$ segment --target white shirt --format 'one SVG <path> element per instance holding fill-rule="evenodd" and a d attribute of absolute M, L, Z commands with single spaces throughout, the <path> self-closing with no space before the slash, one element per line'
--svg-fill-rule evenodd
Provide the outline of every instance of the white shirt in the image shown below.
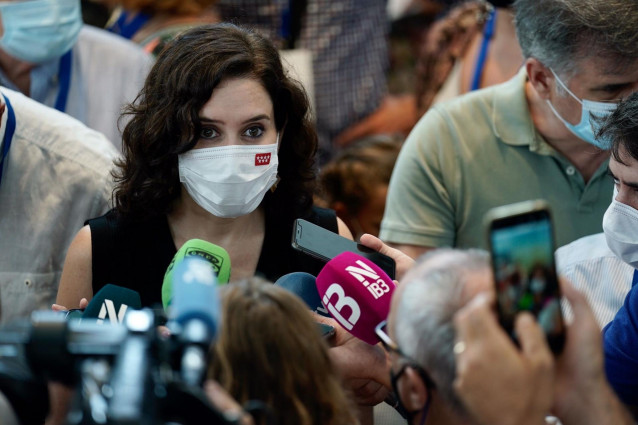
<path fill-rule="evenodd" d="M 133 101 L 142 87 L 145 79 L 153 63 L 152 57 L 136 44 L 106 31 L 85 25 L 80 32 L 78 40 L 72 51 L 71 79 L 66 108 L 64 112 L 105 135 L 117 148 L 121 150 L 121 134 L 118 128 L 118 120 L 123 106 Z M 30 72 L 30 98 L 53 108 L 59 92 L 59 69 L 60 59 L 57 58 L 39 65 Z M 7 78 L 5 73 L 0 69 L 0 85 L 17 91 L 16 86 Z"/>
<path fill-rule="evenodd" d="M 584 293 L 601 328 L 611 321 L 622 305 L 627 294 L 630 290 L 635 269 L 621 260 L 608 248 L 604 233 L 599 233 L 581 238 L 558 249 L 555 254 L 558 273 L 563 275 L 573 284 L 575 288 Z M 573 316 L 571 308 L 563 301 L 563 310 L 567 320 L 571 320 Z"/>
<path fill-rule="evenodd" d="M 103 135 L 88 128 L 73 118 L 38 103 L 16 92 L 3 88 L 0 92 L 10 100 L 16 117 L 16 127 L 8 155 L 4 162 L 4 170 L 0 186 L 0 324 L 15 318 L 26 317 L 35 309 L 49 309 L 55 299 L 67 248 L 85 220 L 102 214 L 109 209 L 112 186 L 110 171 L 118 152 Z M 0 129 L 0 144 L 4 137 L 8 113 L 5 108 Z"/>

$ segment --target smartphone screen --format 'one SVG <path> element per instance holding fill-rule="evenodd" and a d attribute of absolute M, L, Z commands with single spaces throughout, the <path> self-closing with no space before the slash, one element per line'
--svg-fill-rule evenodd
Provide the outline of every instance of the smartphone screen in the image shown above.
<path fill-rule="evenodd" d="M 564 324 L 560 304 L 560 294 L 554 260 L 554 247 L 552 225 L 549 211 L 544 203 L 527 204 L 530 209 L 522 213 L 512 211 L 512 215 L 507 215 L 508 206 L 499 208 L 495 218 L 490 221 L 489 236 L 496 290 L 499 319 L 506 331 L 516 340 L 514 329 L 514 322 L 517 312 L 528 311 L 535 315 L 539 324 L 546 334 L 551 349 L 556 353 L 561 351 L 564 341 Z"/>
<path fill-rule="evenodd" d="M 389 257 L 330 231 L 319 226 L 302 219 L 296 219 L 293 232 L 292 243 L 293 248 L 326 262 L 344 252 L 353 252 L 362 256 L 368 259 L 377 265 L 388 274 L 391 279 L 395 279 L 395 263 L 393 259 Z"/>

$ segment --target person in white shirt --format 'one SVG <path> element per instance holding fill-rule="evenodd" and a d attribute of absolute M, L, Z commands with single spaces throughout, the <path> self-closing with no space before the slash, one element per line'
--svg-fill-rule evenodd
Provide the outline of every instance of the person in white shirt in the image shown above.
<path fill-rule="evenodd" d="M 49 309 L 55 298 L 67 249 L 76 232 L 81 228 L 85 220 L 102 214 L 109 209 L 112 184 L 111 167 L 118 153 L 108 139 L 73 118 L 38 103 L 21 94 L 5 88 L 0 88 L 0 323 L 27 316 L 35 309 Z"/>
<path fill-rule="evenodd" d="M 557 272 L 565 277 L 580 291 L 585 295 L 592 308 L 593 312 L 601 329 L 612 320 L 623 302 L 632 285 L 632 281 L 635 269 L 623 261 L 611 251 L 607 245 L 604 233 L 603 232 L 584 237 L 557 249 L 555 253 Z M 562 307 L 566 320 L 572 320 L 572 310 L 568 303 L 563 302 Z"/>

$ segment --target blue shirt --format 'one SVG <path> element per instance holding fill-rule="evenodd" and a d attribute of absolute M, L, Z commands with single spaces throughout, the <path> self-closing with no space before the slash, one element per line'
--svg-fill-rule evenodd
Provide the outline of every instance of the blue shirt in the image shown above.
<path fill-rule="evenodd" d="M 634 406 L 638 405 L 638 301 L 637 272 L 635 272 L 632 287 L 627 296 L 623 305 L 613 320 L 603 330 L 605 365 L 607 377 L 611 385 L 624 403 Z"/>

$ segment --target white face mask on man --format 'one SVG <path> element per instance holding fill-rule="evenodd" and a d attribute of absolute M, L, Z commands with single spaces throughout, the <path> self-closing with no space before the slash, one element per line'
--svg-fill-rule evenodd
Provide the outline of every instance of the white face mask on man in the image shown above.
<path fill-rule="evenodd" d="M 608 246 L 615 255 L 634 268 L 638 268 L 638 210 L 637 210 L 614 199 L 604 215 L 603 220 L 603 229 Z M 618 192 L 614 190 L 614 198 Z"/>
<path fill-rule="evenodd" d="M 277 181 L 278 158 L 277 154 L 279 135 L 277 135 L 277 143 L 268 145 L 235 145 L 191 150 L 178 156 L 178 164 L 180 179 L 189 194 L 198 205 L 217 217 L 234 218 L 248 214 L 256 209 L 263 199 L 266 193 Z"/>

